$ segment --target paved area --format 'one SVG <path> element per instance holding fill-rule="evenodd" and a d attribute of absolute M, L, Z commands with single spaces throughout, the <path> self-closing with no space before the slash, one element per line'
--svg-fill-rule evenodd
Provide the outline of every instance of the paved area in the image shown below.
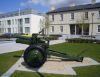
<path fill-rule="evenodd" d="M 28 45 L 17 43 L 16 43 L 13 41 L 0 41 L 0 54 L 5 53 L 12 52 L 20 50 L 25 50 L 28 46 Z M 65 40 L 52 40 L 54 41 L 50 41 L 50 45 L 61 43 L 65 42 Z"/>
<path fill-rule="evenodd" d="M 100 63 L 99 63 L 94 60 L 90 58 L 86 57 L 87 58 L 84 58 L 83 62 L 69 61 L 63 61 L 57 60 L 59 61 L 55 60 L 51 61 L 51 60 L 46 61 L 45 63 L 41 68 L 37 69 L 33 69 L 28 67 L 24 62 L 23 57 L 22 60 L 19 61 L 21 61 L 19 67 L 16 69 L 22 71 L 35 72 L 37 71 L 43 73 L 47 73 L 58 74 L 71 75 L 76 75 L 78 74 L 74 71 L 73 67 L 89 66 L 92 65 L 99 65 Z"/>
<path fill-rule="evenodd" d="M 52 45 L 56 44 L 63 43 L 66 41 L 64 40 L 52 40 L 51 42 L 50 40 L 50 45 Z"/>
<path fill-rule="evenodd" d="M 0 45 L 0 54 L 11 52 L 18 51 L 19 50 L 23 50 L 27 48 L 28 46 L 28 45 L 17 43 L 16 44 L 13 40 L 13 42 L 3 41 L 2 42 Z"/>

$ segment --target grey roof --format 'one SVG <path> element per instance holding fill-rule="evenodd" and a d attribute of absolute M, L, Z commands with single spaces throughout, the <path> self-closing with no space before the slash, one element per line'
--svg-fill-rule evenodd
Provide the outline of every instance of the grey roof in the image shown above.
<path fill-rule="evenodd" d="M 96 4 L 91 4 L 79 5 L 75 6 L 65 7 L 59 8 L 49 12 L 47 14 L 53 13 L 64 12 L 72 11 L 83 10 L 93 9 L 100 8 L 100 3 L 94 3 Z"/>
<path fill-rule="evenodd" d="M 40 13 L 37 13 L 39 12 L 32 10 L 34 9 L 28 8 L 26 9 L 20 10 L 11 12 L 0 14 L 0 18 L 3 18 L 16 16 L 23 15 L 32 14 L 36 14 L 40 15 Z"/>

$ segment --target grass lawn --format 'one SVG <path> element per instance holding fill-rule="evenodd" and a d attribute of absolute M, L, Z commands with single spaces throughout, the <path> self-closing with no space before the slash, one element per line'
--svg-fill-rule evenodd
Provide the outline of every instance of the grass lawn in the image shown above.
<path fill-rule="evenodd" d="M 96 44 L 82 43 L 61 43 L 63 44 L 59 44 L 50 46 L 50 48 L 56 50 L 67 53 L 74 55 L 78 54 L 79 52 L 85 49 L 87 49 L 84 54 L 81 54 L 86 57 L 90 57 L 95 60 L 99 62 L 100 62 L 100 44 Z M 29 72 L 17 71 L 13 74 L 12 75 L 11 77 L 99 77 L 100 75 L 100 65 L 95 65 L 97 66 L 92 66 L 82 67 L 74 68 L 74 69 L 77 73 L 79 75 L 74 76 L 64 75 L 48 74 L 41 73 L 37 72 Z M 7 63 L 2 60 L 2 62 L 4 62 L 4 64 L 2 64 L 2 68 L 2 69 L 6 69 L 4 68 L 3 67 L 4 66 L 8 67 L 8 64 L 5 64 Z M 8 59 L 9 58 L 5 58 L 5 61 L 8 61 L 10 63 L 13 61 L 12 58 Z M 17 54 L 16 55 L 19 53 L 15 52 L 11 54 Z M 0 71 L 1 69 L 1 63 L 0 64 Z M 16 59 L 15 57 L 14 62 Z M 21 51 L 20 54 L 22 54 Z M 1 55 L 3 57 L 1 54 L 0 57 L 1 58 Z M 10 55 L 11 53 L 8 54 Z M 13 55 L 12 57 L 14 58 Z M 6 55 L 5 53 L 4 55 Z M 1 59 L 0 60 L 1 61 Z"/>
<path fill-rule="evenodd" d="M 24 51 L 17 51 L 15 52 L 8 53 L 2 54 L 0 54 L 0 76 L 8 70 L 19 58 L 18 56 L 21 56 L 23 52 Z"/>

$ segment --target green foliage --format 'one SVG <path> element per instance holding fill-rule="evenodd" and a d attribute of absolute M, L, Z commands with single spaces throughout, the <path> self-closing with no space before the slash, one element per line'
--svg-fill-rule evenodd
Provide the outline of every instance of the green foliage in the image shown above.
<path fill-rule="evenodd" d="M 60 35 L 50 35 L 49 38 L 49 40 L 56 40 L 60 37 L 62 36 Z"/>
<path fill-rule="evenodd" d="M 75 38 L 71 38 L 73 39 L 66 39 L 66 41 L 68 41 L 70 43 L 93 43 L 97 41 L 99 41 L 99 40 L 87 39 Z"/>

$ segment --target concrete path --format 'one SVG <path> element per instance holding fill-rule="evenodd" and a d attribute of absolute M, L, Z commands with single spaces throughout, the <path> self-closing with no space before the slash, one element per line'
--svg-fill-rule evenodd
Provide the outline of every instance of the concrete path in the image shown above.
<path fill-rule="evenodd" d="M 11 52 L 15 51 L 22 50 L 26 49 L 28 46 L 28 45 L 16 43 L 14 42 L 10 42 L 12 43 L 8 43 L 0 44 L 0 51 L 1 49 L 0 54 L 5 53 Z M 19 61 L 14 64 L 7 72 L 2 75 L 2 77 L 10 77 L 10 76 L 18 67 L 20 62 L 21 64 L 22 60 L 20 58 Z M 60 43 L 64 43 L 66 41 L 64 40 L 52 40 L 54 41 L 50 41 L 50 45 L 59 44 Z"/>
<path fill-rule="evenodd" d="M 65 61 L 57 60 L 59 61 L 55 60 L 50 60 L 49 62 L 49 60 L 45 62 L 43 66 L 42 67 L 38 69 L 34 69 L 27 66 L 24 62 L 23 57 L 22 60 L 19 61 L 21 61 L 19 67 L 18 66 L 17 70 L 22 71 L 33 72 L 37 72 L 37 71 L 41 73 L 45 73 L 56 74 L 71 75 L 77 75 L 76 71 L 72 68 L 75 67 L 80 67 L 85 66 L 96 65 L 100 65 L 100 63 L 99 63 L 94 60 L 90 58 L 86 57 L 87 58 L 84 58 L 83 62 L 69 61 Z"/>
<path fill-rule="evenodd" d="M 12 42 L 8 42 L 0 44 L 0 54 L 11 52 L 18 51 L 19 50 L 23 50 L 27 48 L 29 46 L 27 45 L 18 43 Z"/>
<path fill-rule="evenodd" d="M 50 40 L 50 45 L 52 45 L 56 44 L 63 43 L 66 41 L 64 40 L 52 40 L 51 42 Z"/>
<path fill-rule="evenodd" d="M 12 52 L 20 50 L 25 50 L 28 46 L 28 45 L 17 43 L 16 44 L 13 40 L 12 42 L 10 41 L 4 41 L 0 42 L 0 54 L 5 53 Z M 54 41 L 50 41 L 50 45 L 61 43 L 65 42 L 65 40 L 52 40 Z"/>

